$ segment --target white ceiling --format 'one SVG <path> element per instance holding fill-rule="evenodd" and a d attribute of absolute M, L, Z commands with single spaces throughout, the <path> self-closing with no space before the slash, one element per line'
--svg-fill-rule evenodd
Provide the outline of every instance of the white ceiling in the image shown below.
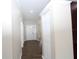
<path fill-rule="evenodd" d="M 39 18 L 39 14 L 48 3 L 50 0 L 17 0 L 18 5 L 22 13 L 24 19 L 27 20 L 31 20 L 34 19 L 32 20 L 37 19 Z M 58 0 L 58 1 L 59 1 L 60 0 Z"/>
<path fill-rule="evenodd" d="M 41 11 L 47 4 L 50 0 L 17 0 L 19 7 L 25 19 L 30 19 L 28 20 L 32 19 L 36 19 L 39 18 L 39 14 Z"/>

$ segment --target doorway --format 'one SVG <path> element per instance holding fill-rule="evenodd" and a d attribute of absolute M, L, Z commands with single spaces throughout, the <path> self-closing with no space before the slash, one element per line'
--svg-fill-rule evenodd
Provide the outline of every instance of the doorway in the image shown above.
<path fill-rule="evenodd" d="M 37 30 L 36 29 L 36 25 L 26 25 L 26 40 L 38 40 L 36 38 L 36 34 Z"/>

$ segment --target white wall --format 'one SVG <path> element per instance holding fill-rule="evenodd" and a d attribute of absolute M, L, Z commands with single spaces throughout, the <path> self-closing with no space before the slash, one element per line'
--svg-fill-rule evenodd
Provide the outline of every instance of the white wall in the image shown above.
<path fill-rule="evenodd" d="M 25 19 L 23 20 L 24 26 L 24 41 L 28 40 L 27 39 L 27 29 L 26 31 L 27 26 L 34 25 L 36 25 L 37 21 L 29 20 L 30 19 Z"/>
<path fill-rule="evenodd" d="M 36 40 L 36 35 L 37 37 L 36 33 L 37 35 L 36 31 L 37 33 L 36 25 L 37 24 L 33 25 L 26 25 L 26 30 L 25 28 L 26 32 L 26 40 Z"/>
<path fill-rule="evenodd" d="M 57 2 L 57 1 L 53 3 L 53 10 L 52 8 L 53 13 L 52 11 L 53 17 L 54 29 L 55 43 L 55 55 L 56 59 L 73 59 L 73 48 L 72 35 L 72 30 L 71 17 L 71 13 L 70 2 L 68 1 L 63 1 Z"/>
<path fill-rule="evenodd" d="M 52 59 L 51 56 L 52 56 L 51 53 L 51 35 L 50 28 L 51 30 L 50 25 L 50 21 L 51 23 L 50 19 L 51 21 L 50 12 L 51 11 L 47 11 L 47 13 L 43 14 L 42 17 L 41 21 L 42 27 L 42 46 L 43 50 L 42 48 L 43 52 L 43 59 Z"/>
<path fill-rule="evenodd" d="M 12 47 L 13 51 L 13 59 L 20 59 L 22 51 L 21 50 L 21 26 L 22 16 L 19 9 L 18 8 L 18 7 L 15 0 L 13 0 L 12 5 L 12 38 L 13 38 L 12 42 L 13 48 Z"/>
<path fill-rule="evenodd" d="M 43 59 L 55 59 L 55 51 L 54 42 L 55 44 L 54 39 L 54 30 L 51 23 L 52 23 L 53 19 L 52 21 L 52 14 L 50 8 L 51 10 L 50 6 L 51 8 L 51 3 L 49 3 L 40 14 L 41 18 L 41 22 L 42 26 L 41 24 L 42 28 L 42 40 L 43 50 L 42 48 L 43 52 Z"/>
<path fill-rule="evenodd" d="M 21 47 L 23 47 L 24 41 L 24 25 L 22 21 L 21 20 L 20 26 L 21 24 Z"/>
<path fill-rule="evenodd" d="M 24 39 L 26 42 L 27 38 L 27 34 L 26 36 L 27 30 L 26 31 L 27 26 L 37 25 L 36 26 L 36 40 L 40 40 L 38 39 L 38 35 L 39 29 L 38 29 L 40 21 L 38 20 L 40 20 L 40 16 L 37 17 L 37 15 L 35 18 L 31 19 L 26 19 L 23 21 L 24 25 Z"/>
<path fill-rule="evenodd" d="M 12 5 L 11 4 L 11 2 L 8 3 L 6 4 L 8 4 L 8 8 L 6 8 L 6 12 L 7 11 L 4 16 L 6 18 L 3 20 L 2 29 L 2 38 L 3 36 L 2 41 L 2 58 L 5 59 L 20 59 L 21 55 L 21 39 L 20 26 L 20 22 L 22 18 L 21 18 L 19 10 L 17 7 L 15 0 L 13 0 L 14 1 L 11 0 L 9 1 L 12 1 Z M 11 7 L 13 8 L 11 10 L 10 6 Z M 11 12 L 12 10 L 12 14 Z"/>
<path fill-rule="evenodd" d="M 12 56 L 12 19 L 11 19 L 11 0 L 7 0 L 7 1 L 5 0 L 5 2 L 4 1 L 0 1 L 1 3 L 0 4 L 2 5 L 2 7 L 0 7 L 1 8 L 1 12 L 0 13 L 1 13 L 1 20 L 2 20 L 2 34 L 1 35 L 2 35 L 2 45 L 1 46 L 2 46 L 2 53 L 1 54 L 2 54 L 2 59 L 14 59 L 12 58 L 13 56 Z M 9 2 L 8 2 L 9 1 Z M 3 2 L 3 3 L 2 2 Z M 2 12 L 2 13 L 1 12 Z"/>
<path fill-rule="evenodd" d="M 4 15 L 5 19 L 4 21 L 3 19 L 2 28 L 2 59 L 12 59 L 13 55 L 12 54 L 12 46 L 13 48 L 12 43 L 12 20 L 10 15 L 12 14 L 8 13 L 8 15 Z M 7 10 L 9 10 L 8 8 Z M 6 18 L 6 16 L 7 16 L 7 17 Z"/>
<path fill-rule="evenodd" d="M 34 31 L 32 27 L 37 25 L 35 24 L 27 24 L 25 25 L 24 26 L 24 41 L 29 40 L 37 40 L 36 36 L 37 34 L 36 32 L 33 36 L 32 33 L 37 31 L 36 27 Z"/>
<path fill-rule="evenodd" d="M 43 53 L 44 59 L 46 59 L 47 56 L 47 59 L 50 59 L 50 55 L 51 57 L 51 59 L 69 59 L 73 59 L 73 46 L 72 42 L 73 44 L 72 39 L 72 30 L 71 17 L 70 2 L 71 1 L 51 1 L 42 12 L 41 14 L 42 20 L 42 33 L 43 47 Z M 46 40 L 49 39 L 48 41 Z M 49 44 L 50 41 L 50 46 Z M 51 54 L 50 52 L 51 49 Z M 49 53 L 48 51 L 49 49 Z M 46 48 L 48 49 L 45 49 Z"/>
<path fill-rule="evenodd" d="M 40 40 L 41 40 L 41 19 L 39 19 L 36 26 L 37 30 L 37 39 Z"/>

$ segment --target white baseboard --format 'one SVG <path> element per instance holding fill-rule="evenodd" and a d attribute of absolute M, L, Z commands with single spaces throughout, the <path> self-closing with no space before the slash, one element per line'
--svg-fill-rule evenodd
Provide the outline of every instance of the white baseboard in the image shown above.
<path fill-rule="evenodd" d="M 21 59 L 22 55 L 22 51 L 21 49 L 20 58 Z"/>
<path fill-rule="evenodd" d="M 21 53 L 20 58 L 21 59 L 22 55 Z"/>
<path fill-rule="evenodd" d="M 43 55 L 42 58 L 43 59 L 45 59 Z"/>

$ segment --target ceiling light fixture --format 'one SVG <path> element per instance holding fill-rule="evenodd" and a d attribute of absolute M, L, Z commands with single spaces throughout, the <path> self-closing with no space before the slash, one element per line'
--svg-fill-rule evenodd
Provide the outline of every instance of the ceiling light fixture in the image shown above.
<path fill-rule="evenodd" d="M 30 13 L 33 13 L 33 10 L 30 10 Z"/>

